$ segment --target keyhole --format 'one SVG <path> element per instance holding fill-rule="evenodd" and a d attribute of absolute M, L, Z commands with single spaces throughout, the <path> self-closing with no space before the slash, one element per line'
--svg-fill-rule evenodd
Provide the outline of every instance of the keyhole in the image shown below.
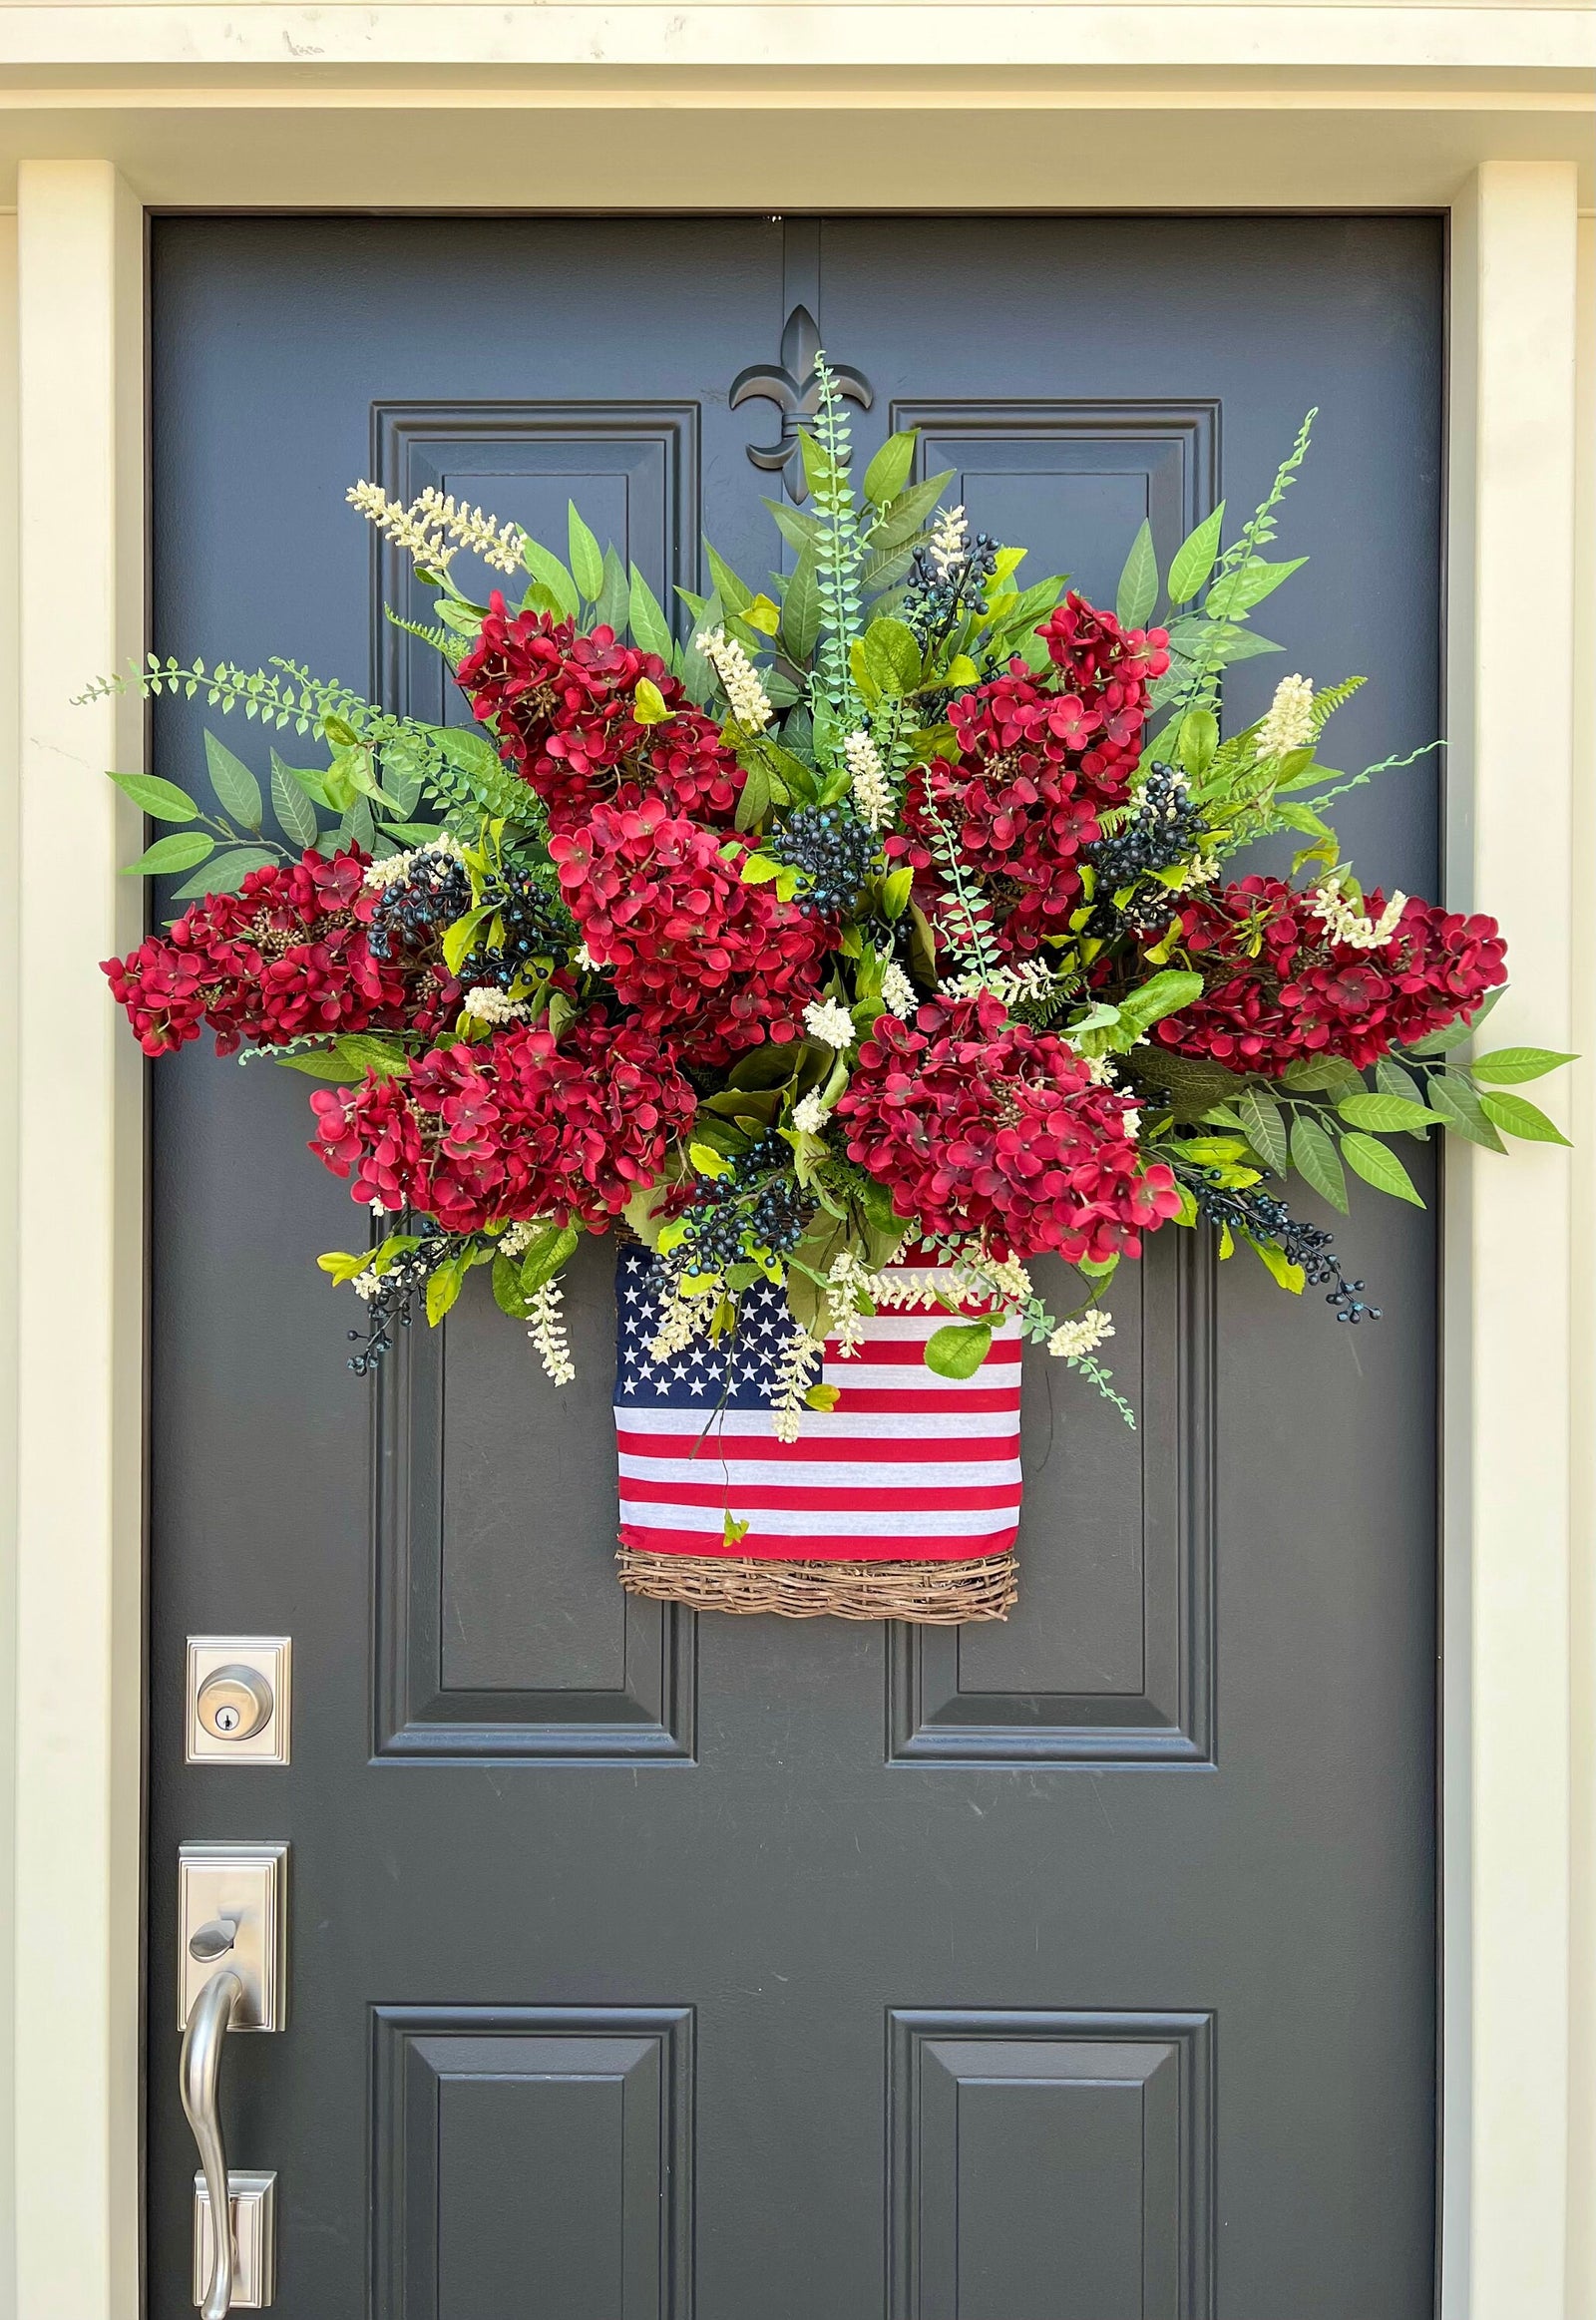
<path fill-rule="evenodd" d="M 215 1712 L 214 1721 L 217 1733 L 230 1734 L 236 1730 L 240 1722 L 239 1712 L 233 1706 L 222 1706 Z"/>

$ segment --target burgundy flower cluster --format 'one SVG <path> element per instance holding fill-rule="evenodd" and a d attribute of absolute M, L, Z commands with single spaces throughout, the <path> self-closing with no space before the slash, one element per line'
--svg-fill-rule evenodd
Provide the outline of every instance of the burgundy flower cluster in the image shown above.
<path fill-rule="evenodd" d="M 1209 984 L 1198 1002 L 1155 1026 L 1154 1037 L 1179 1052 L 1211 1058 L 1234 1070 L 1279 1075 L 1296 1057 L 1318 1053 L 1343 1058 L 1362 1070 L 1396 1044 L 1410 1042 L 1476 1008 L 1487 992 L 1505 979 L 1505 947 L 1494 919 L 1452 913 L 1416 898 L 1407 901 L 1390 941 L 1371 951 L 1332 940 L 1310 893 L 1295 891 L 1277 879 L 1252 876 L 1214 896 L 1192 901 L 1181 910 L 1182 943 Z M 1367 897 L 1366 910 L 1378 920 L 1385 900 L 1378 890 Z"/>
<path fill-rule="evenodd" d="M 975 1000 L 923 1004 L 912 1025 L 885 1014 L 860 1050 L 859 1067 L 836 1109 L 848 1122 L 848 1155 L 891 1189 L 896 1214 L 919 1217 L 927 1234 L 985 1233 L 996 1254 L 1025 1257 L 1054 1250 L 1069 1260 L 1140 1254 L 1140 1233 L 1175 1215 L 1180 1205 L 1171 1170 L 1161 1162 L 1144 1167 L 1127 1123 L 1128 1101 L 1110 1088 L 1092 1083 L 1086 1064 L 1059 1039 L 1007 1020 L 1001 1004 L 986 996 Z"/>
<path fill-rule="evenodd" d="M 612 974 L 616 995 L 642 1029 L 671 1038 L 698 1062 L 722 1061 L 767 1037 L 784 1043 L 797 1037 L 802 1006 L 816 990 L 828 936 L 819 922 L 777 899 L 770 885 L 745 885 L 738 870 L 748 850 L 740 841 L 726 858 L 721 837 L 650 798 L 631 808 L 596 807 L 580 825 L 555 833 L 550 842 L 566 900 L 581 929 L 591 959 Z"/>
<path fill-rule="evenodd" d="M 657 1178 L 668 1146 L 689 1127 L 695 1104 L 693 1091 L 655 1040 L 634 1027 L 609 1025 L 595 1008 L 557 1039 L 545 1028 L 510 1027 L 481 1044 L 460 1043 L 425 1054 L 406 1078 L 367 1079 L 360 1088 L 319 1089 L 310 1098 L 318 1120 L 313 1150 L 336 1175 L 353 1178 L 353 1197 L 392 1210 L 416 1206 L 450 1232 L 476 1232 L 492 1220 L 549 1216 L 600 1229 L 623 1208 L 634 1187 Z"/>
<path fill-rule="evenodd" d="M 665 799 L 673 811 L 724 826 L 734 813 L 745 776 L 714 722 L 688 703 L 682 688 L 657 654 L 619 642 L 607 624 L 580 634 L 572 621 L 529 610 L 510 616 L 501 592 L 495 591 L 476 646 L 459 668 L 459 680 L 479 720 L 492 723 L 504 757 L 544 800 L 557 827 L 580 821 L 598 803 L 635 804 L 650 794 Z M 671 715 L 662 723 L 641 722 L 636 715 L 636 686 L 645 677 L 655 686 Z"/>
<path fill-rule="evenodd" d="M 177 921 L 165 937 L 151 937 L 126 959 L 103 962 L 103 968 L 147 1055 L 172 1052 L 210 1026 L 219 1053 L 231 1053 L 245 1037 L 258 1045 L 278 1045 L 304 1035 L 346 1032 L 417 1019 L 417 1004 L 440 1006 L 445 995 L 438 977 L 407 975 L 370 955 L 360 913 L 365 856 L 353 850 L 328 859 L 309 851 L 295 864 L 262 868 L 248 875 L 237 894 L 207 897 Z"/>
<path fill-rule="evenodd" d="M 987 899 L 998 948 L 1007 954 L 1033 954 L 1047 935 L 1061 934 L 1082 890 L 1076 856 L 1100 837 L 1099 810 L 1124 802 L 1139 758 L 1150 684 L 1169 667 L 1166 632 L 1127 630 L 1072 591 L 1040 630 L 1057 673 L 1051 688 L 1038 681 L 1016 657 L 1008 672 L 954 700 L 949 711 L 959 755 L 917 768 L 909 784 L 905 835 L 888 841 L 888 855 L 907 858 L 916 872 L 917 898 L 934 921 L 947 905 L 933 868 L 936 825 L 940 823 L 968 869 L 992 889 Z"/>

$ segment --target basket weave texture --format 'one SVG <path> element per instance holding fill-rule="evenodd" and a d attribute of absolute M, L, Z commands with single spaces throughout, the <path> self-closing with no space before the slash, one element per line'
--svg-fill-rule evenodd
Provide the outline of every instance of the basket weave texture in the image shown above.
<path fill-rule="evenodd" d="M 771 1614 L 792 1618 L 835 1617 L 857 1621 L 902 1620 L 918 1624 L 950 1626 L 1005 1618 L 1017 1598 L 1017 1558 L 1013 1552 L 977 1559 L 938 1562 L 806 1561 L 643 1552 L 622 1548 L 617 1555 L 620 1585 L 629 1593 L 732 1614 Z"/>

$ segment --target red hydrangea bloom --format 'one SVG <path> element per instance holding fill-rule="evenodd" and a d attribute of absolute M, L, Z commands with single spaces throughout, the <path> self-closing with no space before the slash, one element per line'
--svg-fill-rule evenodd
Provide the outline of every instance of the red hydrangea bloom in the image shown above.
<path fill-rule="evenodd" d="M 1505 948 L 1494 919 L 1462 916 L 1415 898 L 1407 901 L 1390 941 L 1371 951 L 1332 941 L 1309 892 L 1296 891 L 1277 879 L 1253 876 L 1213 897 L 1195 899 L 1181 908 L 1182 939 L 1194 965 L 1210 979 L 1200 1001 L 1155 1026 L 1153 1035 L 1164 1045 L 1241 1069 L 1278 1076 L 1296 1057 L 1319 1053 L 1346 1059 L 1362 1070 L 1397 1043 L 1412 1041 L 1476 1008 L 1488 990 L 1505 980 Z M 1381 916 L 1385 899 L 1377 889 L 1364 905 L 1372 919 Z"/>
<path fill-rule="evenodd" d="M 600 1228 L 623 1208 L 635 1186 L 655 1181 L 670 1143 L 688 1129 L 696 1102 L 691 1088 L 653 1039 L 633 1028 L 611 1026 L 597 1008 L 557 1040 L 547 1028 L 510 1027 L 482 1044 L 462 1043 L 426 1054 L 408 1077 L 316 1093 L 317 1135 L 310 1148 L 338 1175 L 353 1175 L 353 1197 L 389 1208 L 417 1206 L 450 1232 L 480 1231 L 491 1219 L 549 1216 Z"/>
<path fill-rule="evenodd" d="M 166 937 L 151 937 L 125 960 L 103 962 L 103 970 L 148 1055 L 170 1053 L 210 1025 L 220 1053 L 231 1053 L 245 1037 L 257 1045 L 279 1045 L 302 1035 L 358 1030 L 399 1019 L 407 988 L 404 974 L 371 957 L 357 911 L 367 857 L 352 850 L 329 859 L 308 851 L 297 863 L 263 868 L 248 875 L 237 894 L 205 898 L 177 921 Z"/>
<path fill-rule="evenodd" d="M 1059 674 L 1059 699 L 1070 707 L 1066 729 L 1079 752 L 1080 780 L 1103 807 L 1122 803 L 1140 754 L 1150 686 L 1169 666 L 1168 634 L 1164 629 L 1125 630 L 1111 613 L 1097 609 L 1071 589 L 1038 631 Z"/>
<path fill-rule="evenodd" d="M 1006 1019 L 1000 1003 L 988 997 L 922 1005 L 912 1026 L 885 1014 L 860 1050 L 859 1066 L 836 1108 L 848 1121 L 848 1156 L 891 1189 L 895 1214 L 919 1218 L 927 1233 L 985 1233 L 996 1252 L 1023 1257 L 1054 1250 L 1069 1260 L 1140 1254 L 1140 1234 L 1177 1213 L 1179 1200 L 1170 1168 L 1160 1162 L 1144 1166 L 1126 1124 L 1127 1098 L 1091 1080 L 1085 1063 L 1062 1041 Z"/>
<path fill-rule="evenodd" d="M 1062 933 L 1082 891 L 1076 856 L 1100 837 L 1099 811 L 1124 803 L 1140 754 L 1149 686 L 1169 666 L 1165 631 L 1130 631 L 1071 591 L 1039 631 L 1061 676 L 1052 686 L 1042 683 L 1015 657 L 1007 672 L 953 700 L 948 711 L 960 754 L 914 770 L 906 802 L 907 834 L 888 840 L 887 854 L 908 859 L 917 874 L 917 898 L 933 919 L 946 918 L 947 900 L 933 868 L 933 817 L 952 833 L 964 863 L 988 888 L 988 908 L 998 947 L 1007 953 L 1033 954 L 1047 936 Z"/>
<path fill-rule="evenodd" d="M 493 723 L 504 757 L 544 799 L 557 825 L 580 820 L 598 801 L 635 803 L 648 791 L 663 795 L 677 811 L 729 821 L 741 790 L 744 774 L 713 721 L 687 703 L 682 687 L 657 654 L 618 642 L 611 627 L 601 624 L 589 633 L 578 633 L 573 622 L 530 610 L 511 616 L 501 593 L 495 590 L 476 645 L 457 673 L 478 720 Z M 673 713 L 664 724 L 642 724 L 634 716 L 637 683 L 647 677 Z"/>
<path fill-rule="evenodd" d="M 634 807 L 597 807 L 580 827 L 557 833 L 550 842 L 565 898 L 578 922 L 592 960 L 611 973 L 617 997 L 645 1030 L 674 1035 L 698 1061 L 724 1060 L 742 1048 L 797 1037 L 802 1007 L 816 987 L 826 937 L 816 920 L 776 898 L 770 886 L 746 886 L 738 872 L 747 849 L 740 840 L 727 860 L 718 834 L 670 813 L 662 800 L 649 799 Z"/>
<path fill-rule="evenodd" d="M 937 759 L 912 772 L 906 804 L 907 834 L 888 839 L 887 855 L 907 858 L 917 873 L 918 898 L 934 921 L 947 910 L 944 891 L 933 867 L 933 820 L 948 830 L 967 868 L 994 887 L 995 931 L 1003 949 L 1030 953 L 1048 933 L 1061 932 L 1082 891 L 1075 856 L 1100 835 L 1096 801 L 1081 789 L 1075 745 L 1069 737 L 1078 704 L 1043 690 L 1017 660 L 1011 671 L 953 701 L 949 714 L 961 752 L 956 762 Z"/>

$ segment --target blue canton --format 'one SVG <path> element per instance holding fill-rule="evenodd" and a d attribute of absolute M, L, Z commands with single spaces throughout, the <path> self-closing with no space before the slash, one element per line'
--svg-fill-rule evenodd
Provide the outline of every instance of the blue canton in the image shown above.
<path fill-rule="evenodd" d="M 713 1345 L 705 1336 L 658 1364 L 650 1361 L 648 1348 L 659 1327 L 659 1261 L 647 1250 L 627 1245 L 620 1250 L 616 1275 L 617 1333 L 615 1407 L 666 1409 L 767 1408 L 778 1354 L 795 1328 L 783 1289 L 762 1280 L 743 1293 L 737 1335 Z"/>

